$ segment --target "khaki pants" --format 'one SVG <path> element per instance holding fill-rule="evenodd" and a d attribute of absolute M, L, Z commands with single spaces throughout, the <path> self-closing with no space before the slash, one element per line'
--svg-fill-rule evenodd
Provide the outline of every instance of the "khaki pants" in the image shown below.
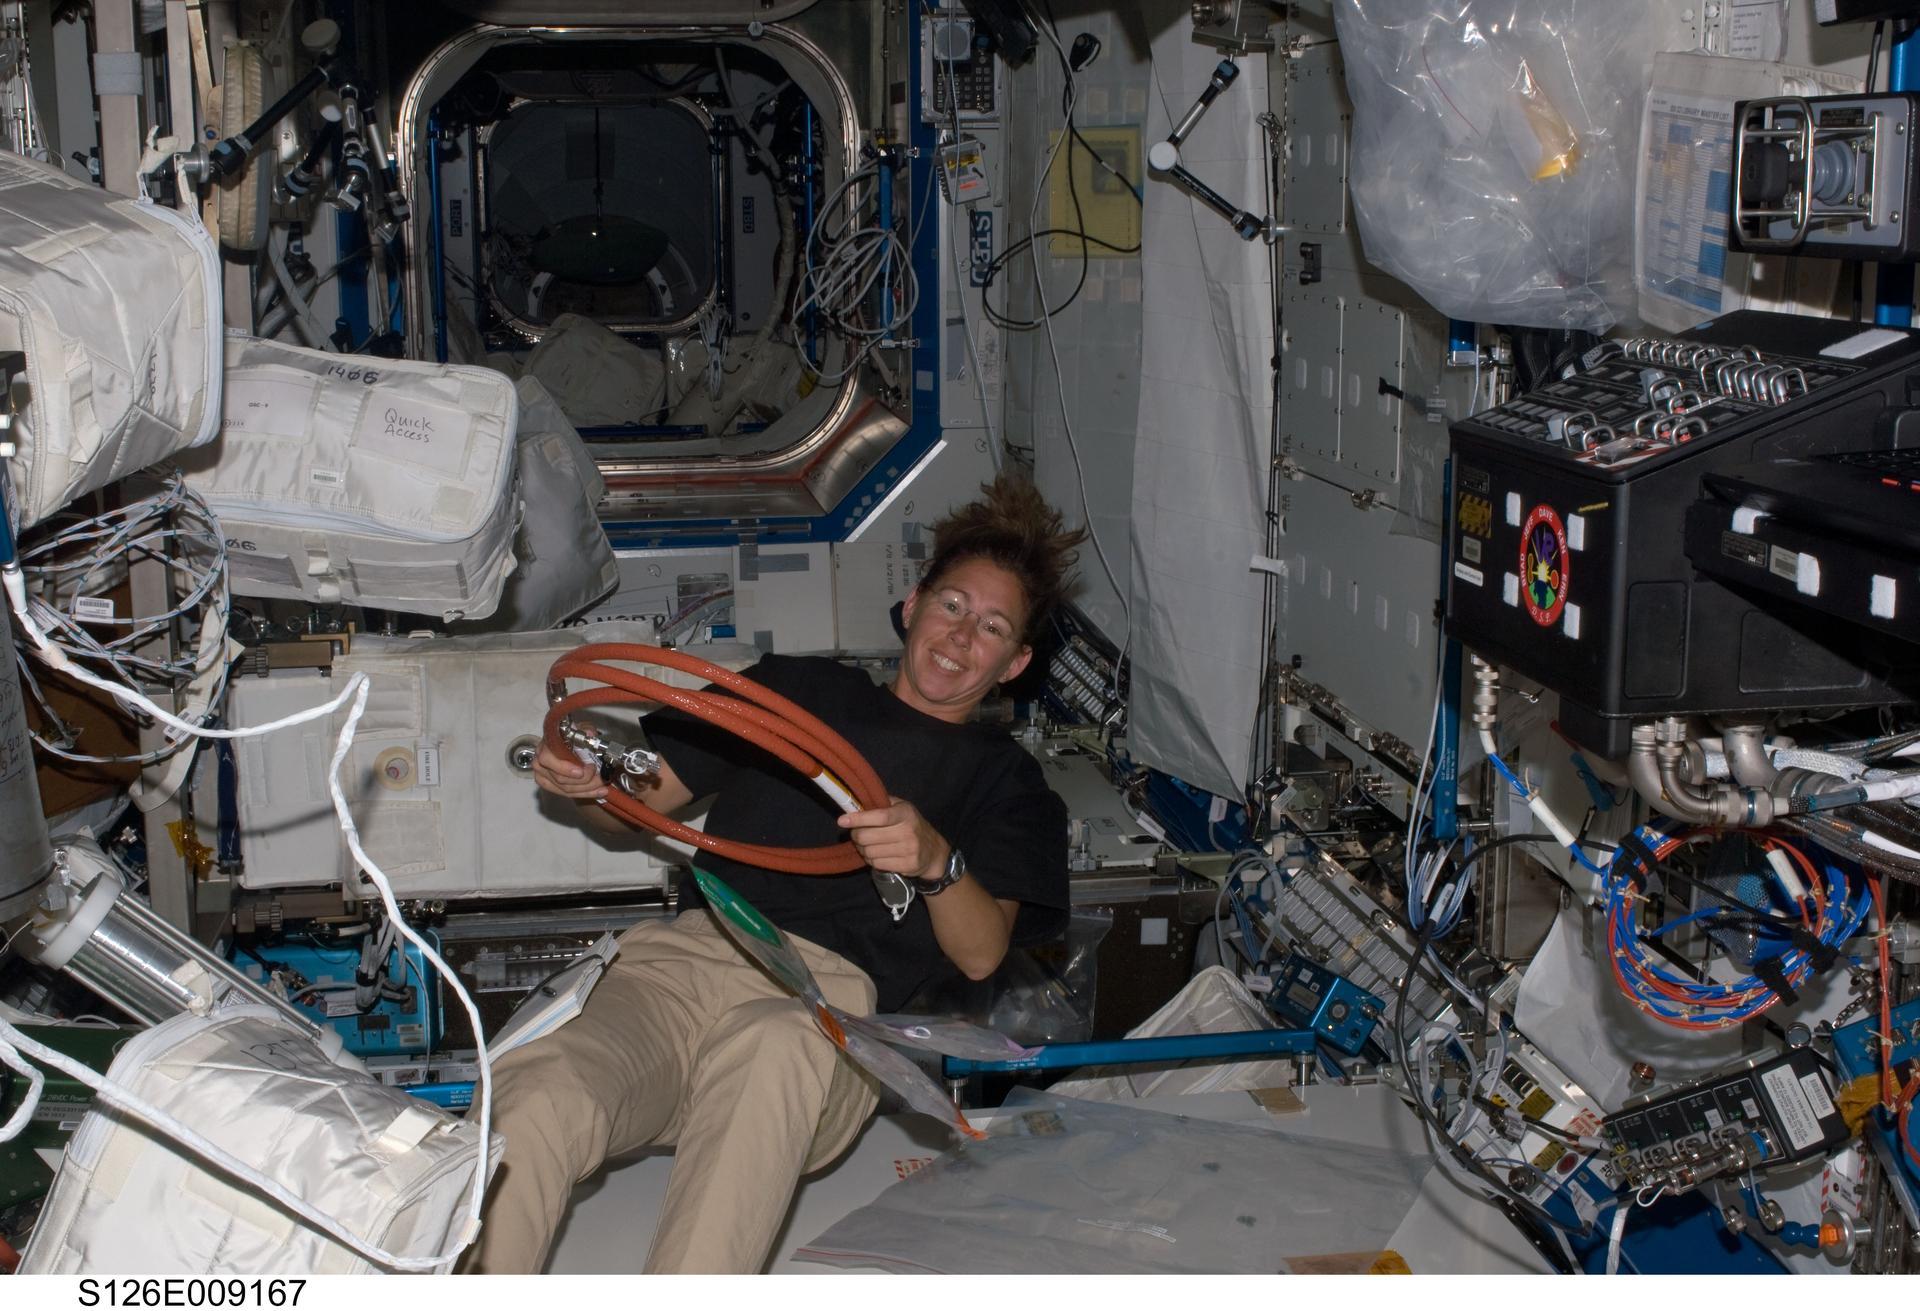
<path fill-rule="evenodd" d="M 805 1007 L 742 953 L 704 911 L 692 911 L 671 922 L 647 922 L 632 929 L 580 1015 L 557 1032 L 507 1054 L 494 1069 L 494 1129 L 506 1137 L 505 1157 L 483 1216 L 483 1231 L 467 1265 L 488 1273 L 539 1273 L 575 1186 L 610 1157 L 648 1146 L 674 1145 L 676 1156 L 660 1221 L 644 1269 L 661 1273 L 756 1273 L 765 1265 L 801 1174 L 825 1166 L 848 1147 L 876 1106 L 871 1083 L 815 1028 Z M 876 994 L 867 974 L 831 951 L 793 938 L 829 1002 L 853 1013 L 870 1014 Z"/>

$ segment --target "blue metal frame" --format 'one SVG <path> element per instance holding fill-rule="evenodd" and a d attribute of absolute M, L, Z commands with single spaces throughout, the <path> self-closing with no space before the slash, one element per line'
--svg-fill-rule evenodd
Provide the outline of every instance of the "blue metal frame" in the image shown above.
<path fill-rule="evenodd" d="M 1035 1049 L 1031 1056 L 1003 1061 L 979 1061 L 948 1056 L 942 1058 L 943 1073 L 949 1079 L 988 1073 L 1005 1073 L 1113 1064 L 1136 1064 L 1242 1056 L 1314 1053 L 1319 1035 L 1312 1030 L 1272 1029 L 1225 1033 L 1212 1033 L 1096 1042 L 1051 1044 Z"/>
<path fill-rule="evenodd" d="M 909 213 L 910 261 L 921 291 L 909 328 L 916 345 L 911 352 L 911 422 L 882 462 L 827 513 L 810 521 L 806 540 L 831 542 L 843 540 L 942 436 L 939 410 L 940 344 L 939 224 L 930 213 L 922 217 L 914 234 L 913 209 L 924 201 L 930 207 L 942 202 L 929 185 L 936 162 L 937 131 L 910 108 L 906 178 Z M 916 51 L 922 28 L 907 10 L 914 43 L 908 61 L 907 107 L 919 105 L 921 62 Z"/>
<path fill-rule="evenodd" d="M 1884 326 L 1905 327 L 1911 325 L 1914 295 L 1914 276 L 1912 266 L 1907 264 L 1881 264 L 1877 272 L 1875 323 Z M 1920 90 L 1920 25 L 1905 23 L 1891 44 L 1888 89 L 1893 92 L 1908 92 Z"/>
<path fill-rule="evenodd" d="M 1458 641 L 1442 634 L 1439 640 L 1446 644 L 1438 676 L 1440 680 L 1438 722 L 1434 727 L 1434 754 L 1430 831 L 1436 842 L 1452 842 L 1458 835 L 1458 785 L 1460 702 L 1462 649 Z M 1441 544 L 1441 575 L 1438 596 L 1446 597 L 1452 568 L 1451 540 L 1444 535 Z M 1453 511 L 1453 466 L 1450 458 L 1443 463 L 1443 516 Z M 1459 348 L 1461 338 L 1459 321 L 1450 320 L 1453 347 Z M 1418 795 L 1410 799 L 1410 807 L 1419 805 Z"/>

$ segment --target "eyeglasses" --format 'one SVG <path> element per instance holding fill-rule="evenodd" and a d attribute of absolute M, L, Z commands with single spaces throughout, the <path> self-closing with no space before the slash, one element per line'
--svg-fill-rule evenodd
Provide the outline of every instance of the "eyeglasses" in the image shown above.
<path fill-rule="evenodd" d="M 998 615 L 983 615 L 966 605 L 959 592 L 943 592 L 935 595 L 934 602 L 943 616 L 953 623 L 966 616 L 972 616 L 977 632 L 990 643 L 1000 646 L 1009 646 L 1018 638 L 1009 622 Z"/>

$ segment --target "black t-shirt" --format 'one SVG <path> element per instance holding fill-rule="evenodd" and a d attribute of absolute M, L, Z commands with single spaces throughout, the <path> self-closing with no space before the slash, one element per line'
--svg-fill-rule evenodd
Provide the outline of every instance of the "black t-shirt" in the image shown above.
<path fill-rule="evenodd" d="M 1003 730 L 940 721 L 905 704 L 866 675 L 829 659 L 768 656 L 743 673 L 823 719 L 871 764 L 890 794 L 912 802 L 937 831 L 965 856 L 971 873 L 993 896 L 1023 903 L 1013 930 L 1013 945 L 1030 945 L 1056 937 L 1068 919 L 1067 812 L 1063 802 L 1048 788 L 1039 764 Z M 865 870 L 833 877 L 775 873 L 699 850 L 695 863 L 717 875 L 781 929 L 832 950 L 863 968 L 875 981 L 880 1011 L 896 1010 L 923 985 L 958 974 L 937 945 L 924 899 L 916 898 L 904 919 L 895 924 Z M 834 822 L 839 811 L 811 782 L 765 751 L 680 711 L 665 708 L 646 717 L 647 737 L 696 798 L 716 794 L 704 830 L 714 836 L 775 846 L 804 847 L 836 843 L 847 836 Z M 694 880 L 686 878 L 679 889 L 684 906 L 704 905 Z"/>

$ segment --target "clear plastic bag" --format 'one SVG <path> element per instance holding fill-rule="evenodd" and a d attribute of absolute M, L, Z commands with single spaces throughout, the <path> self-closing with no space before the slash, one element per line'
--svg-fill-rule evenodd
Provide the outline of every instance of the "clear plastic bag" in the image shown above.
<path fill-rule="evenodd" d="M 967 1143 L 888 1189 L 874 1202 L 844 1218 L 797 1253 L 798 1258 L 836 1266 L 875 1266 L 904 1272 L 1060 1274 L 1191 1273 L 1270 1273 L 1307 1264 L 1303 1258 L 1378 1253 L 1405 1219 L 1432 1161 L 1393 1150 L 1289 1135 L 1260 1126 L 1216 1122 L 1016 1090 L 984 1141 Z"/>
<path fill-rule="evenodd" d="M 1657 0 L 1542 0 L 1522 6 L 1515 1 L 1337 0 L 1335 10 L 1353 115 L 1349 168 L 1351 195 L 1367 257 L 1450 317 L 1471 321 L 1599 331 L 1633 315 L 1633 209 L 1639 122 L 1654 54 L 1675 39 L 1668 7 Z"/>
<path fill-rule="evenodd" d="M 1112 911 L 1102 907 L 1083 907 L 1072 910 L 1065 939 L 1041 948 L 1012 950 L 995 973 L 983 982 L 954 977 L 916 993 L 906 1005 L 916 1015 L 955 1017 L 980 1025 L 1027 1046 L 1092 1039 L 1098 951 L 1112 925 Z"/>
<path fill-rule="evenodd" d="M 716 876 L 696 867 L 693 874 L 714 916 L 727 934 L 777 981 L 808 1006 L 817 1028 L 855 1063 L 901 1097 L 908 1108 L 941 1121 L 961 1140 L 982 1138 L 943 1090 L 912 1062 L 885 1044 L 896 1043 L 936 1056 L 945 1049 L 932 1039 L 933 1028 L 922 1028 L 922 1034 L 909 1031 L 927 1024 L 916 1017 L 888 1017 L 894 1024 L 864 1020 L 828 1004 L 805 960 L 786 935 Z M 968 1053 L 996 1046 L 995 1036 L 961 1025 L 935 1026 Z"/>

